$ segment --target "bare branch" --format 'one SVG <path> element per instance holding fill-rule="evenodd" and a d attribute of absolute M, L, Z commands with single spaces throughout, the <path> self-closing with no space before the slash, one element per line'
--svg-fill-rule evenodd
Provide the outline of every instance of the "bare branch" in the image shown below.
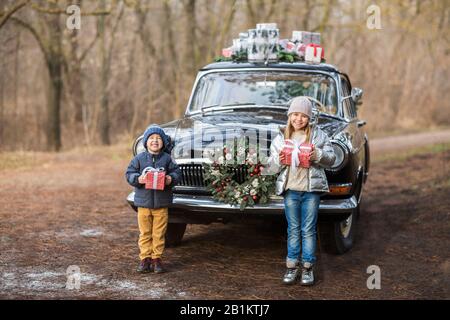
<path fill-rule="evenodd" d="M 88 53 L 92 48 L 98 39 L 100 35 L 100 34 L 97 28 L 96 36 L 95 37 L 82 53 L 78 59 L 79 62 L 82 62 L 84 60 Z"/>
<path fill-rule="evenodd" d="M 30 0 L 26 0 L 24 1 L 19 3 L 8 11 L 4 13 L 0 13 L 0 18 L 1 16 L 0 23 L 0 29 L 12 15 L 20 9 L 29 3 Z"/>
<path fill-rule="evenodd" d="M 44 55 L 47 61 L 49 61 L 50 57 L 49 56 L 49 49 L 45 41 L 32 25 L 31 25 L 17 17 L 10 17 L 10 20 L 20 26 L 24 28 L 30 32 L 36 40 Z"/>
<path fill-rule="evenodd" d="M 35 3 L 31 3 L 31 7 L 35 10 L 42 13 L 49 14 L 63 14 L 67 15 L 69 14 L 65 11 L 67 9 L 42 7 Z M 100 10 L 96 10 L 89 12 L 85 12 L 81 11 L 80 14 L 83 16 L 95 16 L 108 15 L 113 11 L 117 1 L 113 1 L 112 7 L 108 9 Z"/>

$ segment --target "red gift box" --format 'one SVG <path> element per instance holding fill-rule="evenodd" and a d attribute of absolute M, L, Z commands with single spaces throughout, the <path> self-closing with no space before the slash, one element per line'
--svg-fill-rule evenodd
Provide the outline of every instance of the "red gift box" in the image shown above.
<path fill-rule="evenodd" d="M 166 174 L 164 168 L 160 168 L 156 169 L 151 167 L 148 167 L 144 169 L 143 173 L 145 173 L 145 189 L 164 190 L 165 182 L 165 176 Z"/>
<path fill-rule="evenodd" d="M 222 56 L 227 57 L 225 58 L 229 58 L 231 57 L 233 52 L 232 49 L 233 48 L 223 48 L 222 51 Z"/>
<path fill-rule="evenodd" d="M 305 62 L 316 63 L 321 63 L 321 60 L 324 59 L 324 48 L 319 45 L 311 43 L 306 46 L 305 51 Z"/>
<path fill-rule="evenodd" d="M 299 147 L 300 151 L 299 158 L 299 163 L 301 167 L 305 168 L 309 168 L 311 159 L 310 158 L 310 153 L 313 149 L 314 151 L 314 146 L 312 144 L 308 143 L 302 143 Z"/>
<path fill-rule="evenodd" d="M 298 145 L 292 140 L 288 139 L 284 141 L 284 145 L 280 153 L 284 155 L 284 161 L 280 161 L 282 165 L 292 165 L 292 158 L 294 154 L 294 159 L 299 159 L 299 154 Z M 298 161 L 294 161 L 295 163 L 293 164 L 298 164 Z"/>

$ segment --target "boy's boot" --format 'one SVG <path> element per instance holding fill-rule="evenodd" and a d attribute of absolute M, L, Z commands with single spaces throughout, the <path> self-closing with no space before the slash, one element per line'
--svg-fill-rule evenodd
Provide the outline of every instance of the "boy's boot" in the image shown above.
<path fill-rule="evenodd" d="M 137 271 L 137 272 L 142 273 L 148 273 L 153 271 L 153 267 L 151 258 L 146 258 L 142 260 L 141 260 L 138 266 Z"/>
<path fill-rule="evenodd" d="M 156 259 L 152 259 L 152 266 L 155 274 L 156 273 L 161 273 L 165 272 L 165 269 L 163 267 L 162 262 L 160 258 L 154 258 Z"/>

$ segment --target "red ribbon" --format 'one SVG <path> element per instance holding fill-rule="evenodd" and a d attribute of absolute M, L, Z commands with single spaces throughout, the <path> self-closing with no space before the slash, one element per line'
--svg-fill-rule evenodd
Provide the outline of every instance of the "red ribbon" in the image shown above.
<path fill-rule="evenodd" d="M 321 56 L 321 58 L 324 58 L 324 51 L 323 47 L 321 47 L 321 46 L 317 44 L 312 43 L 307 45 L 310 47 L 313 47 L 314 49 L 314 56 L 318 55 L 317 54 L 317 48 L 321 48 L 322 49 Z"/>

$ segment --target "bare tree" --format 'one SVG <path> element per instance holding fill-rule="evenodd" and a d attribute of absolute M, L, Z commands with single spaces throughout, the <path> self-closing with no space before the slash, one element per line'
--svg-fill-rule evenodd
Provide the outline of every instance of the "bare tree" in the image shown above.
<path fill-rule="evenodd" d="M 107 44 L 105 16 L 99 17 L 98 30 L 100 37 L 101 74 L 101 90 L 100 113 L 99 126 L 100 124 L 100 136 L 102 144 L 106 145 L 110 145 L 110 126 L 109 103 L 109 83 L 110 76 L 112 55 L 115 42 L 115 38 L 119 24 L 124 12 L 124 7 L 122 3 L 120 3 L 120 7 L 118 15 L 112 28 L 109 46 Z M 102 0 L 102 6 L 106 11 L 106 4 L 105 0 Z"/>

